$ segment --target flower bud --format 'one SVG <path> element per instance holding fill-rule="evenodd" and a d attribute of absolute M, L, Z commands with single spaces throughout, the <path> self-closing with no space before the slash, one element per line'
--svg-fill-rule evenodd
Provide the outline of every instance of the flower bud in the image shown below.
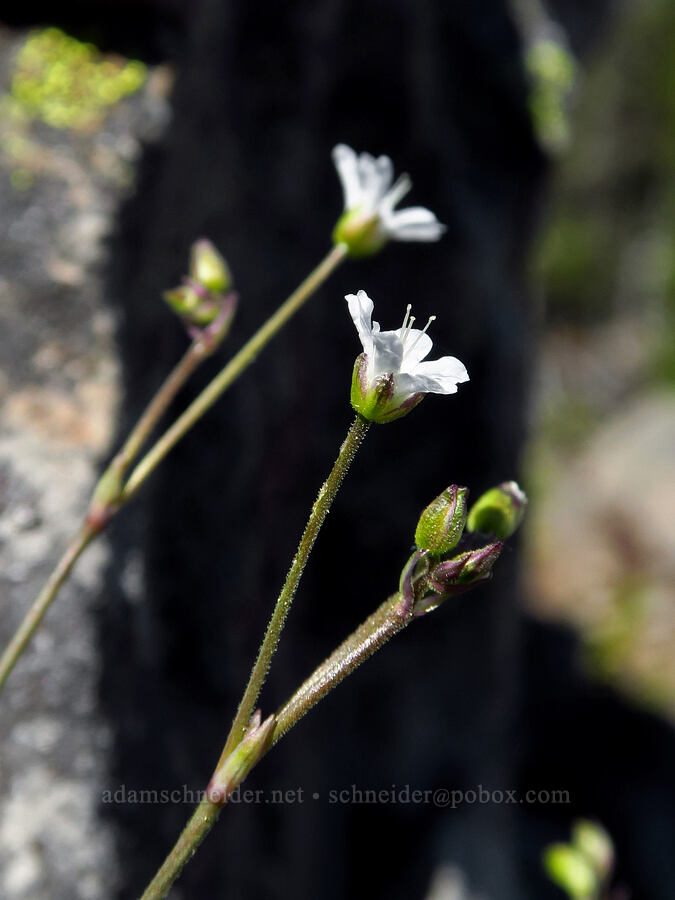
<path fill-rule="evenodd" d="M 163 297 L 172 309 L 189 325 L 204 326 L 211 324 L 219 314 L 222 304 L 222 298 L 213 294 L 196 282 L 188 282 L 181 286 L 164 292 Z"/>
<path fill-rule="evenodd" d="M 493 535 L 500 540 L 505 540 L 516 531 L 523 519 L 527 502 L 527 497 L 515 481 L 509 481 L 487 491 L 474 503 L 469 513 L 467 523 L 467 530 L 471 532 L 480 532 Z"/>
<path fill-rule="evenodd" d="M 467 506 L 468 488 L 451 485 L 428 506 L 421 514 L 415 533 L 415 543 L 420 550 L 428 550 L 435 556 L 440 556 L 452 550 L 458 543 L 464 530 L 467 516 Z"/>
<path fill-rule="evenodd" d="M 367 420 L 382 424 L 390 422 L 407 414 L 423 399 L 425 393 L 419 392 L 410 395 L 397 395 L 395 375 L 391 373 L 380 375 L 371 380 L 368 376 L 368 362 L 366 354 L 362 353 L 357 357 L 353 372 L 351 387 L 351 402 L 353 409 Z"/>
<path fill-rule="evenodd" d="M 566 844 L 559 843 L 548 846 L 544 854 L 544 867 L 549 877 L 554 883 L 565 891 L 572 900 L 593 900 L 599 887 L 597 876 L 588 860 L 580 851 Z"/>
<path fill-rule="evenodd" d="M 572 844 L 589 862 L 595 871 L 603 880 L 607 878 L 613 866 L 614 852 L 612 841 L 608 833 L 597 823 L 586 820 L 579 820 L 574 825 L 572 831 Z"/>
<path fill-rule="evenodd" d="M 207 797 L 214 803 L 224 803 L 232 792 L 246 777 L 250 771 L 262 757 L 269 747 L 275 722 L 275 715 L 270 715 L 261 725 L 261 714 L 259 709 L 252 717 L 242 740 L 227 758 L 220 765 L 212 777 L 207 789 Z"/>
<path fill-rule="evenodd" d="M 360 208 L 355 208 L 344 212 L 336 224 L 332 235 L 334 244 L 345 244 L 348 248 L 348 255 L 353 258 L 363 258 L 377 253 L 386 244 L 386 235 L 382 232 L 378 215 L 374 215 Z"/>
<path fill-rule="evenodd" d="M 479 581 L 485 580 L 491 576 L 492 568 L 500 554 L 503 547 L 503 542 L 495 542 L 481 548 L 465 552 L 452 559 L 440 562 L 429 572 L 429 579 L 434 589 L 440 594 L 448 596 L 460 592 L 464 588 Z"/>
<path fill-rule="evenodd" d="M 192 245 L 190 255 L 190 265 L 189 272 L 190 278 L 208 290 L 219 293 L 229 291 L 232 286 L 232 276 L 226 261 L 209 240 L 201 238 Z"/>

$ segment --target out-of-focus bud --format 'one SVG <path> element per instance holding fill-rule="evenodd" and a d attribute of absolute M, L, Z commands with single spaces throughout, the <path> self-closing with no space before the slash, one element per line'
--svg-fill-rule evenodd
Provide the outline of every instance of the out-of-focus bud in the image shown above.
<path fill-rule="evenodd" d="M 373 379 L 369 379 L 367 355 L 363 353 L 356 358 L 352 379 L 350 399 L 353 409 L 366 419 L 381 424 L 393 421 L 409 413 L 424 397 L 424 393 L 402 394 L 396 390 L 396 379 L 394 373 L 382 374 Z"/>
<path fill-rule="evenodd" d="M 519 526 L 523 519 L 527 502 L 527 497 L 515 481 L 509 481 L 487 491 L 474 503 L 469 512 L 466 526 L 468 531 L 492 534 L 500 540 L 504 540 L 513 534 Z"/>
<path fill-rule="evenodd" d="M 543 860 L 545 869 L 550 879 L 567 893 L 572 900 L 593 900 L 599 887 L 598 878 L 592 866 L 584 855 L 577 849 L 566 844 L 559 843 L 551 845 L 545 849 Z"/>
<path fill-rule="evenodd" d="M 189 275 L 191 279 L 208 290 L 218 293 L 228 292 L 232 286 L 232 278 L 230 270 L 224 258 L 209 240 L 204 238 L 195 242 L 191 247 Z"/>
<path fill-rule="evenodd" d="M 574 823 L 572 831 L 572 845 L 582 853 L 602 880 L 608 877 L 612 869 L 614 861 L 614 849 L 612 841 L 607 831 L 598 824 L 587 820 L 580 820 Z"/>
<path fill-rule="evenodd" d="M 164 292 L 163 297 L 175 312 L 189 324 L 197 326 L 206 326 L 212 323 L 218 315 L 222 306 L 222 298 L 212 294 L 206 289 L 195 283 L 190 282 L 178 287 Z"/>
<path fill-rule="evenodd" d="M 463 533 L 467 517 L 467 505 L 468 489 L 453 484 L 432 501 L 422 513 L 418 522 L 415 534 L 415 543 L 420 550 L 428 550 L 435 556 L 440 556 L 452 550 L 458 543 Z"/>
<path fill-rule="evenodd" d="M 349 255 L 354 258 L 363 258 L 377 253 L 387 243 L 387 237 L 381 228 L 379 216 L 361 208 L 346 210 L 341 216 L 335 226 L 332 237 L 335 244 L 345 244 L 349 249 Z"/>
<path fill-rule="evenodd" d="M 430 570 L 429 579 L 435 590 L 439 593 L 447 596 L 459 592 L 456 588 L 462 588 L 491 577 L 492 568 L 500 554 L 503 547 L 503 542 L 495 542 L 481 548 L 465 552 L 452 559 L 441 562 Z"/>
<path fill-rule="evenodd" d="M 207 797 L 214 803 L 224 803 L 235 788 L 242 782 L 268 749 L 275 722 L 275 716 L 271 715 L 261 724 L 261 714 L 259 709 L 252 717 L 242 740 L 227 758 L 220 765 L 212 777 L 207 789 Z"/>

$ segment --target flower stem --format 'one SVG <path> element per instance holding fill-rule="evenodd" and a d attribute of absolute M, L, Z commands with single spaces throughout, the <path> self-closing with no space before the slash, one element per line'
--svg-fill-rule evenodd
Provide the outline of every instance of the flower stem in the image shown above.
<path fill-rule="evenodd" d="M 413 618 L 412 609 L 406 607 L 401 594 L 397 592 L 391 596 L 340 645 L 308 678 L 277 713 L 270 743 L 270 747 L 277 743 L 287 732 L 323 698 L 394 636 L 409 624 Z"/>
<path fill-rule="evenodd" d="M 253 363 L 261 350 L 316 291 L 346 257 L 348 250 L 345 244 L 337 244 L 305 280 L 247 342 L 156 443 L 133 470 L 123 491 L 122 499 L 124 503 L 135 494 L 141 485 L 170 451 L 247 367 Z"/>
<path fill-rule="evenodd" d="M 31 607 L 0 659 L 0 693 L 5 682 L 83 550 L 103 529 L 119 508 L 131 499 L 143 482 L 178 441 L 236 379 L 289 319 L 323 283 L 346 256 L 347 248 L 339 243 L 233 358 L 140 462 L 115 500 L 89 512 L 81 531 L 66 552 Z M 128 468 L 180 389 L 204 358 L 214 350 L 197 337 L 161 387 L 98 482 L 121 483 Z"/>
<path fill-rule="evenodd" d="M 94 501 L 78 533 L 54 569 L 48 580 L 31 606 L 0 659 L 0 692 L 14 667 L 70 573 L 76 561 L 87 546 L 100 534 L 107 523 L 117 511 L 115 504 L 103 509 Z M 132 430 L 120 451 L 115 456 L 99 480 L 99 485 L 113 479 L 118 483 L 144 443 L 178 392 L 198 366 L 216 347 L 207 346 L 201 337 L 196 337 L 181 359 L 163 383 Z"/>
<path fill-rule="evenodd" d="M 412 608 L 405 605 L 402 595 L 397 592 L 391 596 L 336 649 L 327 660 L 319 666 L 278 712 L 268 751 L 308 712 L 327 694 L 386 643 L 392 637 L 408 625 L 413 619 Z M 163 900 L 187 863 L 215 823 L 225 801 L 219 804 L 212 802 L 205 796 L 191 817 L 176 844 L 142 896 L 141 900 Z M 223 752 L 218 767 L 227 755 Z"/>
<path fill-rule="evenodd" d="M 171 887 L 215 823 L 220 813 L 223 804 L 211 802 L 206 794 L 193 813 L 175 845 L 154 877 L 142 895 L 141 900 L 161 900 L 166 897 Z"/>
<path fill-rule="evenodd" d="M 86 522 L 81 528 L 58 563 L 7 646 L 0 659 L 0 692 L 9 675 L 34 634 L 53 600 L 68 577 L 75 563 L 86 547 L 96 535 L 96 531 Z"/>
<path fill-rule="evenodd" d="M 349 430 L 330 473 L 318 494 L 284 584 L 275 606 L 230 731 L 218 765 L 225 759 L 240 742 L 250 719 L 274 654 L 297 587 L 319 531 L 349 467 L 370 426 L 370 422 L 357 415 Z"/>
<path fill-rule="evenodd" d="M 180 390 L 200 364 L 209 354 L 200 337 L 194 339 L 179 362 L 165 380 L 139 419 L 111 464 L 123 474 L 136 457 L 153 430 Z"/>

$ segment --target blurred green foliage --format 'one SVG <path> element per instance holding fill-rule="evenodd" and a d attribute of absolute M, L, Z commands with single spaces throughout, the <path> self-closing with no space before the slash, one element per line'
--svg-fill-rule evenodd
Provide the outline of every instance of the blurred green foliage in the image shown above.
<path fill-rule="evenodd" d="M 109 108 L 124 97 L 140 89 L 146 78 L 146 66 L 140 61 L 129 61 L 121 57 L 103 56 L 95 46 L 80 41 L 56 28 L 49 28 L 29 35 L 16 59 L 10 93 L 3 98 L 4 111 L 16 120 L 40 120 L 55 128 L 82 130 L 92 129 L 100 124 Z"/>
<path fill-rule="evenodd" d="M 562 149 L 567 146 L 570 136 L 570 127 L 568 109 L 568 99 L 574 85 L 576 76 L 576 62 L 572 54 L 559 42 L 548 38 L 535 41 L 527 50 L 525 56 L 525 66 L 531 78 L 532 86 L 529 104 L 535 130 L 543 146 L 554 152 Z"/>

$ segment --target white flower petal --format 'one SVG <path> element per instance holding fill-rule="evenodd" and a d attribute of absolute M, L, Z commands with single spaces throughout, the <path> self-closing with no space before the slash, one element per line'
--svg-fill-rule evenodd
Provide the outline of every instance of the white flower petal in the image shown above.
<path fill-rule="evenodd" d="M 378 168 L 378 164 L 374 157 L 367 153 L 362 153 L 359 158 L 360 197 L 357 205 L 367 213 L 375 214 L 383 193 L 382 188 L 382 175 Z"/>
<path fill-rule="evenodd" d="M 361 186 L 357 156 L 353 149 L 345 144 L 338 144 L 333 148 L 332 158 L 342 185 L 344 198 L 344 209 L 352 209 L 360 205 Z"/>
<path fill-rule="evenodd" d="M 412 182 L 407 174 L 402 174 L 393 186 L 385 195 L 382 199 L 380 206 L 381 215 L 385 217 L 392 214 L 393 209 L 397 204 L 412 188 Z"/>
<path fill-rule="evenodd" d="M 419 363 L 413 372 L 408 375 L 416 385 L 415 390 L 433 393 L 447 394 L 457 392 L 457 384 L 469 381 L 469 375 L 464 365 L 456 358 L 448 356 L 435 360 Z"/>
<path fill-rule="evenodd" d="M 393 331 L 372 334 L 373 348 L 372 369 L 374 378 L 379 375 L 399 372 L 402 363 L 403 347 L 397 332 Z"/>
<path fill-rule="evenodd" d="M 361 290 L 356 295 L 352 294 L 344 296 L 348 304 L 349 311 L 356 328 L 364 350 L 369 355 L 373 355 L 373 332 L 379 332 L 379 323 L 371 324 L 373 310 L 374 304 L 365 291 Z"/>
<path fill-rule="evenodd" d="M 437 241 L 446 230 L 446 226 L 440 223 L 431 211 L 422 207 L 411 207 L 403 210 L 392 212 L 382 218 L 382 223 L 389 236 L 395 240 L 420 241 Z"/>

